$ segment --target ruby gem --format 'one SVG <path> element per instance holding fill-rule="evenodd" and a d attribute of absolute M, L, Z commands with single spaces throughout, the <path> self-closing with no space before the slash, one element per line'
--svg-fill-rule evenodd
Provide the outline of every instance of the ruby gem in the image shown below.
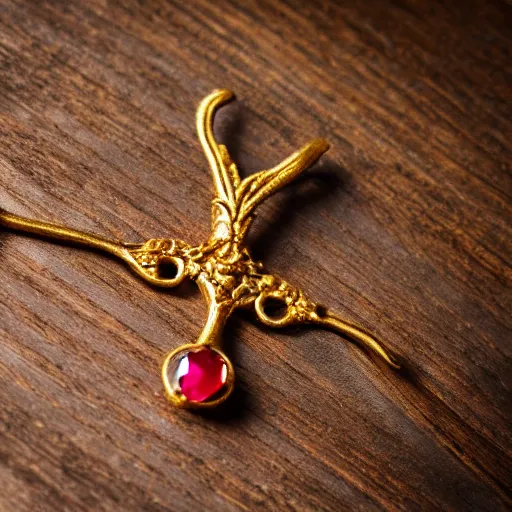
<path fill-rule="evenodd" d="M 227 366 L 225 361 L 219 354 L 208 347 L 204 347 L 199 350 L 188 352 L 184 357 L 180 359 L 175 376 L 178 382 L 181 393 L 190 401 L 199 402 L 204 402 L 221 390 L 227 379 Z"/>

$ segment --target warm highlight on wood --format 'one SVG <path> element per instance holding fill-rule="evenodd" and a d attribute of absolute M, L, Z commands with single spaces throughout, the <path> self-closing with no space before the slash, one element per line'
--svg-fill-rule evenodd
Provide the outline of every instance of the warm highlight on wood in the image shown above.
<path fill-rule="evenodd" d="M 42 220 L 100 235 L 93 240 L 98 251 L 116 252 L 116 240 L 133 240 L 134 270 L 145 239 L 171 237 L 197 245 L 210 237 L 211 167 L 218 170 L 213 191 L 223 203 L 237 202 L 237 188 L 292 153 L 275 171 L 293 174 L 293 151 L 313 136 L 328 139 L 331 149 L 309 172 L 260 206 L 268 190 L 250 196 L 236 216 L 241 230 L 248 228 L 255 207 L 259 211 L 246 240 L 253 256 L 274 273 L 373 332 L 404 362 L 398 373 L 323 330 L 276 331 L 258 326 L 250 314 L 229 317 L 224 348 L 238 376 L 234 394 L 217 412 L 200 415 L 173 409 L 165 399 L 158 370 L 170 348 L 194 342 L 207 314 L 199 294 L 184 282 L 171 290 L 159 289 L 135 278 L 116 260 L 69 245 L 56 245 L 0 228 L 0 483 L 0 510 L 219 510 L 507 510 L 511 504 L 510 378 L 511 185 L 510 32 L 512 9 L 506 2 L 272 2 L 43 2 L 6 0 L 0 9 L 0 207 L 4 226 L 21 217 Z M 220 110 L 212 133 L 210 109 L 199 118 L 200 143 L 192 122 L 198 100 L 219 86 L 236 91 L 239 101 Z M 219 211 L 211 229 L 221 232 L 229 226 Z"/>

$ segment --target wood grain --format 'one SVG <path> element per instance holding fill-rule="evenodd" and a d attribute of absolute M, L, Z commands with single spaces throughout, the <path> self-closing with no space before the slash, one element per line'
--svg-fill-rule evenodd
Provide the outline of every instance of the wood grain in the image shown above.
<path fill-rule="evenodd" d="M 116 262 L 91 253 L 5 232 L 0 233 L 0 404 L 0 507 L 1 511 L 50 510 L 212 510 L 506 510 L 511 504 L 510 358 L 511 346 L 511 76 L 511 5 L 500 1 L 394 1 L 337 2 L 333 0 L 140 2 L 6 0 L 0 1 L 0 208 L 133 241 L 168 235 L 197 243 L 208 236 L 211 178 L 194 132 L 194 111 L 199 100 L 216 87 L 234 89 L 240 100 L 220 113 L 216 129 L 245 175 L 277 163 L 311 137 L 325 136 L 333 149 L 304 179 L 282 192 L 262 208 L 252 239 L 253 252 L 275 271 L 322 302 L 374 330 L 405 363 L 405 370 L 397 375 L 335 335 L 317 330 L 271 332 L 238 315 L 230 324 L 228 346 L 239 379 L 236 395 L 223 411 L 205 416 L 172 410 L 163 397 L 159 369 L 166 352 L 198 335 L 205 309 L 197 292 L 187 288 L 170 293 L 149 288 Z"/>

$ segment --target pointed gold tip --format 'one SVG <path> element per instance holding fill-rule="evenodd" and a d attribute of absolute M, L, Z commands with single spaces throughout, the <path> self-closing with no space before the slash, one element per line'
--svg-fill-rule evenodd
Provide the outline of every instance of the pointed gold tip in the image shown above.
<path fill-rule="evenodd" d="M 235 93 L 227 89 L 215 89 L 207 96 L 201 102 L 209 103 L 214 100 L 218 105 L 223 104 L 236 98 Z"/>
<path fill-rule="evenodd" d="M 318 138 L 313 140 L 309 143 L 321 154 L 322 154 L 326 152 L 330 149 L 330 145 L 326 139 L 322 138 Z"/>
<path fill-rule="evenodd" d="M 370 350 L 376 354 L 395 370 L 399 370 L 401 367 L 397 360 L 389 353 L 385 350 L 381 343 L 377 340 L 375 336 L 362 327 L 354 323 L 343 320 L 339 317 L 328 311 L 322 314 L 315 314 L 311 321 L 315 324 L 334 331 L 351 339 Z"/>

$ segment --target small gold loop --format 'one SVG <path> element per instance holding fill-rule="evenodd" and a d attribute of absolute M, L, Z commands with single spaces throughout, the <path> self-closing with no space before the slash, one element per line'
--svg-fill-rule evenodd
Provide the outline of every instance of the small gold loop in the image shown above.
<path fill-rule="evenodd" d="M 171 256 L 162 256 L 157 265 L 158 278 L 165 281 L 179 281 L 183 280 L 185 267 L 184 261 L 182 258 Z M 165 268 L 169 266 L 170 263 L 171 268 Z"/>
<path fill-rule="evenodd" d="M 188 274 L 187 274 L 184 260 L 181 258 L 173 256 L 162 256 L 155 265 L 151 265 L 145 266 L 136 261 L 131 254 L 128 253 L 123 259 L 130 264 L 130 265 L 135 272 L 146 281 L 153 285 L 168 288 L 174 287 L 180 284 Z M 159 267 L 166 263 L 170 263 L 175 266 L 175 272 L 173 277 L 164 277 L 166 274 L 158 275 Z"/>
<path fill-rule="evenodd" d="M 285 299 L 282 293 L 278 291 L 272 291 L 268 292 L 262 292 L 255 301 L 255 310 L 260 320 L 266 325 L 270 327 L 284 327 L 293 323 L 293 313 L 292 309 Z M 274 299 L 283 303 L 286 308 L 286 314 L 278 318 L 274 318 L 268 315 L 265 311 L 265 302 L 269 299 Z"/>

